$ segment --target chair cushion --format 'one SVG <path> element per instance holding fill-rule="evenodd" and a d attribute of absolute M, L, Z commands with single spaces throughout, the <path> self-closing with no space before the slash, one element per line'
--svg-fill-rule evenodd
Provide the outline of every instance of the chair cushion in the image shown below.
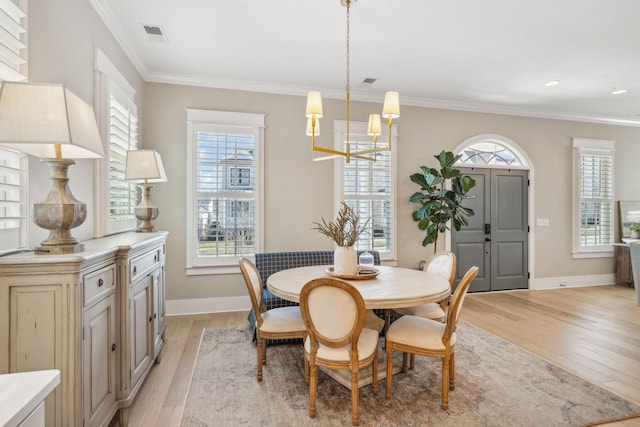
<path fill-rule="evenodd" d="M 379 335 L 377 330 L 363 328 L 357 344 L 359 360 L 365 359 L 373 354 L 378 348 L 378 341 Z M 320 344 L 317 353 L 317 358 L 326 360 L 346 362 L 350 360 L 350 346 L 346 346 L 338 348 L 332 348 Z M 305 350 L 308 354 L 310 351 L 310 337 L 307 337 L 304 344 Z"/>
<path fill-rule="evenodd" d="M 390 326 L 386 336 L 388 341 L 424 349 L 445 350 L 445 346 L 442 341 L 442 337 L 446 328 L 446 324 L 441 322 L 416 316 L 406 315 L 393 322 Z M 452 335 L 450 343 L 453 347 L 456 341 L 455 331 Z"/>
<path fill-rule="evenodd" d="M 430 303 L 417 306 L 400 308 L 394 309 L 395 312 L 401 315 L 412 315 L 442 322 L 446 315 L 438 303 Z"/>
<path fill-rule="evenodd" d="M 261 331 L 274 333 L 287 332 L 306 331 L 306 327 L 302 318 L 299 307 L 295 306 L 283 307 L 266 311 L 262 316 L 263 321 Z"/>

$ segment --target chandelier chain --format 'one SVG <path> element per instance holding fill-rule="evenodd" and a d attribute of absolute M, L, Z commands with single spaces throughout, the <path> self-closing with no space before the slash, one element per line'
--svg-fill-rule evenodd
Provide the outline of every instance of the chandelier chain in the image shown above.
<path fill-rule="evenodd" d="M 346 15 L 346 91 L 350 93 L 350 6 L 351 0 L 346 0 L 346 10 L 347 8 Z"/>

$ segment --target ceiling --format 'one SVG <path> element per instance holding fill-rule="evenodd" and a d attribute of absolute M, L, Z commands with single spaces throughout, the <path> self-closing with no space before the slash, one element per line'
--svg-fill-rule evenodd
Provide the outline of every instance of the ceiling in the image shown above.
<path fill-rule="evenodd" d="M 640 0 L 359 0 L 351 6 L 351 96 L 353 100 L 382 102 L 385 90 L 399 90 L 402 105 L 409 105 L 634 125 L 640 127 Z M 306 95 L 307 90 L 321 90 L 324 97 L 344 98 L 346 78 L 346 10 L 338 0 L 180 0 L 90 0 L 146 81 L 153 81 L 297 95 Z M 160 27 L 165 37 L 164 42 L 146 34 L 143 25 Z M 368 87 L 360 87 L 365 77 L 378 79 Z M 612 89 L 627 89 L 625 94 L 611 95 Z M 559 79 L 559 84 L 547 87 L 543 83 Z"/>

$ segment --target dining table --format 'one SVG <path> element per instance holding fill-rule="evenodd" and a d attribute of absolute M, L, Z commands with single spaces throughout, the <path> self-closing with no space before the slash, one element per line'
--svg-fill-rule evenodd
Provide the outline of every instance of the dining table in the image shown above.
<path fill-rule="evenodd" d="M 267 280 L 267 289 L 273 294 L 286 300 L 299 303 L 300 292 L 305 284 L 316 278 L 332 276 L 344 280 L 354 286 L 361 294 L 368 312 L 373 316 L 372 309 L 391 309 L 412 306 L 441 301 L 451 295 L 451 288 L 448 280 L 431 273 L 415 269 L 377 265 L 364 269 L 360 267 L 358 271 L 365 274 L 347 275 L 334 275 L 332 266 L 308 266 L 282 270 L 271 275 Z M 347 388 L 351 388 L 351 380 L 347 371 L 324 369 L 322 370 Z M 378 360 L 379 365 L 378 374 L 378 380 L 386 378 L 386 371 L 385 352 L 380 348 Z M 371 383 L 371 367 L 360 370 L 359 388 Z M 397 373 L 400 369 L 394 362 L 393 372 Z"/>

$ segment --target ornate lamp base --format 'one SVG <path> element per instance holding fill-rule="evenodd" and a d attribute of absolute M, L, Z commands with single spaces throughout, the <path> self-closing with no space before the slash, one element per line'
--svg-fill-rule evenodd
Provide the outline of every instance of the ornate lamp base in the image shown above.
<path fill-rule="evenodd" d="M 35 254 L 63 254 L 80 252 L 84 251 L 84 245 L 71 235 L 70 229 L 81 225 L 86 218 L 86 205 L 74 198 L 70 190 L 68 184 L 69 179 L 67 173 L 68 167 L 77 163 L 73 159 L 42 159 L 41 161 L 50 164 L 50 178 L 51 184 L 49 193 L 43 202 L 33 204 L 32 214 L 34 223 L 50 232 L 48 238 L 42 242 L 40 246 L 35 248 Z"/>
<path fill-rule="evenodd" d="M 152 203 L 150 199 L 150 191 L 153 186 L 154 185 L 147 183 L 140 185 L 142 189 L 142 198 L 140 204 L 134 208 L 134 212 L 136 217 L 140 222 L 136 231 L 139 232 L 154 232 L 158 229 L 150 222 L 157 218 L 159 213 L 159 208 Z"/>

